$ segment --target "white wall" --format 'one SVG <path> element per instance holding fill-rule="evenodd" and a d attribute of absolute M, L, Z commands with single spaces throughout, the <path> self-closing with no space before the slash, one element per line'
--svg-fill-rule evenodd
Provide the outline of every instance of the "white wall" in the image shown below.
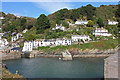
<path fill-rule="evenodd" d="M 84 25 L 88 24 L 88 21 L 76 21 L 75 24 L 80 25 Z"/>
<path fill-rule="evenodd" d="M 22 51 L 32 51 L 33 47 L 33 41 L 28 41 L 30 42 L 24 42 L 24 46 Z"/>
<path fill-rule="evenodd" d="M 93 35 L 98 36 L 112 36 L 112 34 L 104 33 L 93 33 Z"/>
<path fill-rule="evenodd" d="M 89 36 L 81 35 L 72 35 L 71 39 L 72 37 L 72 41 L 77 41 L 82 39 L 83 41 L 88 40 L 89 42 L 90 38 Z"/>
<path fill-rule="evenodd" d="M 114 25 L 118 24 L 118 22 L 112 21 L 108 21 L 109 26 L 110 25 Z"/>
<path fill-rule="evenodd" d="M 98 36 L 111 36 L 113 34 L 109 34 L 108 31 L 108 30 L 102 28 L 100 29 L 96 29 L 93 33 L 93 35 Z"/>
<path fill-rule="evenodd" d="M 71 40 L 70 39 L 66 40 L 63 39 L 63 40 L 50 41 L 44 42 L 46 41 L 34 41 L 24 42 L 23 52 L 24 51 L 32 51 L 33 47 L 39 47 L 40 45 L 40 47 L 44 46 L 48 46 L 55 45 L 53 46 L 64 45 L 71 45 Z M 41 45 L 41 43 L 42 43 L 42 44 Z"/>

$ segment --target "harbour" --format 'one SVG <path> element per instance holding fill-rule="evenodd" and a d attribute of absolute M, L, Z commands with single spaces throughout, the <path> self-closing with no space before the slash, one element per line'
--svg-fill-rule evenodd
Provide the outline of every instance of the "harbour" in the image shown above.
<path fill-rule="evenodd" d="M 74 60 L 72 61 L 64 61 L 60 60 L 57 58 L 34 58 L 30 59 L 26 58 L 22 58 L 22 59 L 15 60 L 3 61 L 3 63 L 5 63 L 8 68 L 9 71 L 14 74 L 16 70 L 18 70 L 20 75 L 22 75 L 27 78 L 104 78 L 104 59 L 102 58 L 74 58 Z"/>

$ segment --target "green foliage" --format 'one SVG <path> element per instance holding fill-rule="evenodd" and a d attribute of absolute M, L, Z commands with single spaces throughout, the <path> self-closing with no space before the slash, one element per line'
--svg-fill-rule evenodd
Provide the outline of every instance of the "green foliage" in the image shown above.
<path fill-rule="evenodd" d="M 94 42 L 81 44 L 75 44 L 66 46 L 62 46 L 48 47 L 50 46 L 44 47 L 39 47 L 38 50 L 42 50 L 46 52 L 47 51 L 63 51 L 67 49 L 69 49 L 69 50 L 73 48 L 85 50 L 86 49 L 95 49 L 104 50 L 109 49 L 113 49 L 118 45 L 118 41 L 116 38 L 115 40 L 111 39 L 112 40 L 107 40 Z"/>
<path fill-rule="evenodd" d="M 87 26 L 89 27 L 93 27 L 94 24 L 92 20 L 89 20 Z"/>
<path fill-rule="evenodd" d="M 109 20 L 113 20 L 113 16 L 115 16 L 115 13 L 118 8 L 118 6 L 114 5 L 108 5 L 110 6 L 105 5 L 103 6 L 97 7 L 96 10 L 96 19 L 101 18 L 105 21 Z M 107 23 L 107 22 L 106 21 L 106 23 Z"/>
<path fill-rule="evenodd" d="M 117 9 L 115 14 L 118 21 L 120 22 L 120 4 L 116 5 L 118 6 L 118 9 Z"/>
<path fill-rule="evenodd" d="M 53 22 L 56 23 L 58 23 L 58 25 L 61 20 L 70 19 L 74 21 L 74 22 L 78 19 L 84 19 L 93 20 L 95 15 L 96 8 L 89 4 L 86 6 L 82 6 L 81 8 L 68 10 L 69 9 L 64 8 L 66 9 L 62 9 L 52 14 L 48 15 L 48 17 L 51 23 L 53 24 Z"/>
<path fill-rule="evenodd" d="M 24 36 L 25 41 L 31 41 L 35 39 L 36 39 L 36 28 L 34 27 L 30 29 L 30 30 L 23 34 Z"/>
<path fill-rule="evenodd" d="M 9 13 L 6 15 L 6 14 L 2 12 L 2 16 L 6 18 L 2 20 L 2 28 L 3 32 L 9 32 L 7 31 L 16 32 L 22 32 L 24 29 L 29 27 L 29 29 L 34 26 L 34 25 L 36 21 L 34 18 L 23 17 L 19 18 L 14 15 Z M 34 23 L 33 24 L 33 22 L 34 22 Z"/>
<path fill-rule="evenodd" d="M 99 26 L 99 27 L 103 27 L 104 25 L 103 20 L 100 18 L 98 18 L 97 22 Z"/>
<path fill-rule="evenodd" d="M 51 47 L 47 46 L 44 46 L 42 47 L 38 47 L 38 50 L 46 50 L 46 49 Z"/>
<path fill-rule="evenodd" d="M 106 25 L 105 27 L 108 31 L 110 33 L 114 35 L 112 36 L 119 36 L 119 31 L 118 33 L 119 29 L 118 31 L 119 27 L 118 29 L 117 25 Z"/>
<path fill-rule="evenodd" d="M 35 25 L 37 30 L 37 34 L 42 33 L 43 33 L 45 29 L 50 28 L 50 24 L 48 19 L 47 16 L 46 16 L 43 14 L 41 14 L 37 19 L 36 25 Z"/>

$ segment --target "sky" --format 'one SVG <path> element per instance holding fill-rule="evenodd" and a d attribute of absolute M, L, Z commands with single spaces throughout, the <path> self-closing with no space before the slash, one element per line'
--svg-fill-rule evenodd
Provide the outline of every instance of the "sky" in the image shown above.
<path fill-rule="evenodd" d="M 117 2 L 74 2 L 70 1 L 66 2 L 68 1 L 64 2 L 65 1 L 61 2 L 54 2 L 56 1 L 52 2 L 54 1 L 48 2 L 46 1 L 42 2 L 38 1 L 40 2 L 33 2 L 29 0 L 29 3 L 28 1 L 26 2 L 10 2 L 6 0 L 3 1 L 5 2 L 2 2 L 2 12 L 5 12 L 6 14 L 11 13 L 19 16 L 23 16 L 32 17 L 36 18 L 40 16 L 40 14 L 43 14 L 48 15 L 53 13 L 58 10 L 65 8 L 71 9 L 80 8 L 82 6 L 86 6 L 87 4 L 91 4 L 95 7 L 99 7 L 101 5 L 116 5 L 119 3 Z"/>

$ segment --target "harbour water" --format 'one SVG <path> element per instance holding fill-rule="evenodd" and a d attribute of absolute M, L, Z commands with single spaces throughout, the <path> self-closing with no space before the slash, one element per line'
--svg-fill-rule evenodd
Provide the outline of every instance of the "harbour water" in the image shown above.
<path fill-rule="evenodd" d="M 26 78 L 103 78 L 104 76 L 104 59 L 102 58 L 75 58 L 74 60 L 70 61 L 64 61 L 60 60 L 57 58 L 31 58 L 33 59 L 21 58 L 23 59 L 14 60 L 10 60 L 4 61 L 2 62 L 6 64 L 9 71 L 14 74 L 16 71 L 17 70 L 18 70 L 20 75 L 22 75 Z"/>

